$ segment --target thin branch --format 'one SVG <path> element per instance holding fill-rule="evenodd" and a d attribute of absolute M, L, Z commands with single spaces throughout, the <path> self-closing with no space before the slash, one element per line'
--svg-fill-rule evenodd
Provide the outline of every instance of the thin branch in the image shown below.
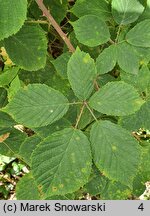
<path fill-rule="evenodd" d="M 84 102 L 87 108 L 93 117 L 95 121 L 99 121 L 98 120 L 91 109 L 88 105 L 86 101 Z"/>
<path fill-rule="evenodd" d="M 150 138 L 150 134 L 139 135 L 135 132 L 132 132 L 132 135 L 139 141 L 141 141 L 142 138 L 144 138 L 147 139 L 145 138 L 149 139 Z"/>
<path fill-rule="evenodd" d="M 80 101 L 78 102 L 69 102 L 68 105 L 80 105 L 84 103 Z"/>
<path fill-rule="evenodd" d="M 45 6 L 43 2 L 43 0 L 35 0 L 39 7 L 43 13 L 43 14 L 48 20 L 58 33 L 62 39 L 63 39 L 67 46 L 70 52 L 74 52 L 75 50 L 75 49 L 70 41 L 66 35 L 62 30 L 61 28 L 52 16 L 48 10 Z"/>
<path fill-rule="evenodd" d="M 99 86 L 96 79 L 94 81 L 94 85 L 97 92 L 99 90 Z"/>
<path fill-rule="evenodd" d="M 32 23 L 45 24 L 49 24 L 48 21 L 40 20 L 28 20 L 24 22 L 28 23 Z"/>
<path fill-rule="evenodd" d="M 115 42 L 111 39 L 109 39 L 110 44 L 115 44 Z"/>
<path fill-rule="evenodd" d="M 117 32 L 117 35 L 115 41 L 115 43 L 118 43 L 118 40 L 121 29 L 121 25 L 120 24 Z"/>
<path fill-rule="evenodd" d="M 139 136 L 134 132 L 132 132 L 133 137 L 135 137 L 140 143 L 141 141 L 141 140 Z"/>
<path fill-rule="evenodd" d="M 86 104 L 84 103 L 81 108 L 80 111 L 79 115 L 78 115 L 75 127 L 76 129 L 79 123 L 84 110 Z"/>

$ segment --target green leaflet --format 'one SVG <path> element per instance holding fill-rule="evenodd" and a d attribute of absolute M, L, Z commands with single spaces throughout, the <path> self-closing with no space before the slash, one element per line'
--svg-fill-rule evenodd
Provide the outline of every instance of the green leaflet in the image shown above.
<path fill-rule="evenodd" d="M 95 15 L 99 17 L 100 19 L 104 20 L 108 20 L 111 16 L 110 7 L 109 9 L 109 4 L 104 0 L 91 0 L 93 1 L 85 0 L 77 0 L 75 3 L 75 4 L 71 10 L 71 12 L 73 12 L 77 17 L 81 17 L 85 15 Z"/>
<path fill-rule="evenodd" d="M 96 65 L 98 75 L 99 74 L 104 74 L 112 70 L 116 64 L 117 58 L 117 53 L 116 46 L 114 45 L 113 45 L 109 46 L 110 47 L 104 49 L 100 54 L 96 60 Z"/>
<path fill-rule="evenodd" d="M 139 172 L 138 172 L 136 177 L 133 183 L 133 189 L 134 195 L 135 193 L 137 197 L 138 196 L 142 194 L 145 189 L 145 183 L 149 181 L 150 177 L 150 165 L 149 167 L 150 161 L 150 142 L 147 142 L 147 144 L 142 146 L 142 158 L 139 170 Z"/>
<path fill-rule="evenodd" d="M 128 187 L 124 185 L 119 182 L 118 182 L 111 180 L 110 180 L 103 175 L 102 175 L 98 169 L 95 169 L 95 171 L 91 177 L 91 178 L 87 184 L 85 186 L 85 191 L 91 195 L 99 195 L 101 200 L 124 200 L 128 199 L 131 194 L 131 189 Z"/>
<path fill-rule="evenodd" d="M 128 73 L 133 74 L 137 74 L 139 70 L 139 60 L 137 56 L 132 47 L 133 46 L 131 46 L 127 43 L 122 43 L 117 45 L 117 61 L 121 69 Z"/>
<path fill-rule="evenodd" d="M 148 67 L 149 66 L 143 65 L 139 71 L 138 74 L 132 74 L 126 73 L 122 71 L 121 74 L 121 80 L 125 81 L 125 82 L 130 84 L 134 86 L 142 96 L 143 92 L 146 98 L 147 96 L 147 99 L 150 94 L 150 71 Z"/>
<path fill-rule="evenodd" d="M 7 92 L 6 89 L 0 87 L 0 108 L 4 107 L 8 102 L 7 96 Z"/>
<path fill-rule="evenodd" d="M 0 128 L 4 127 L 2 128 L 8 128 L 14 126 L 16 123 L 8 114 L 0 111 Z"/>
<path fill-rule="evenodd" d="M 81 131 L 71 128 L 67 128 L 61 131 L 56 132 L 51 135 L 38 145 L 37 149 L 33 152 L 32 157 L 32 165 L 33 175 L 35 178 L 38 185 L 47 196 L 58 195 L 62 195 L 68 193 L 74 192 L 85 184 L 88 180 L 89 175 L 90 175 L 92 159 L 91 158 L 90 144 L 86 136 Z"/>
<path fill-rule="evenodd" d="M 61 118 L 61 119 L 55 122 L 50 125 L 45 126 L 36 128 L 32 128 L 33 131 L 40 137 L 45 138 L 49 136 L 53 133 L 57 131 L 59 131 L 66 128 L 66 127 L 70 127 L 72 126 L 70 122 L 66 119 L 65 118 Z"/>
<path fill-rule="evenodd" d="M 94 61 L 90 56 L 90 55 L 81 51 L 80 50 L 78 47 L 71 57 L 68 63 L 68 65 L 67 72 L 69 81 L 74 92 L 77 97 L 81 100 L 86 100 L 91 94 L 94 88 L 94 80 L 96 77 L 96 69 Z"/>
<path fill-rule="evenodd" d="M 146 101 L 141 107 L 139 111 L 132 115 L 120 118 L 120 125 L 128 130 L 133 131 L 139 130 L 141 128 L 145 129 L 150 130 L 150 101 Z"/>
<path fill-rule="evenodd" d="M 57 72 L 63 79 L 67 79 L 67 64 L 70 58 L 71 54 L 69 52 L 65 52 L 67 53 L 64 53 L 56 59 L 52 61 L 51 61 L 55 68 Z"/>
<path fill-rule="evenodd" d="M 31 173 L 27 174 L 21 178 L 19 182 L 17 183 L 16 188 L 16 194 L 17 200 L 43 200 L 43 194 L 39 187 L 38 187 L 34 178 L 33 177 L 32 173 L 30 172 Z M 63 196 L 56 196 L 58 195 L 46 197 L 45 200 L 70 200 L 74 199 L 74 194 L 66 194 Z"/>
<path fill-rule="evenodd" d="M 25 85 L 36 83 L 46 84 L 47 81 L 51 80 L 54 75 L 56 76 L 55 73 L 55 69 L 51 62 L 50 63 L 51 59 L 48 55 L 45 67 L 38 70 L 32 71 L 24 70 L 20 70 L 18 75 L 20 80 L 24 82 L 22 83 L 25 83 Z"/>
<path fill-rule="evenodd" d="M 10 103 L 11 100 L 21 87 L 21 81 L 18 76 L 18 74 L 11 83 L 10 86 L 7 91 L 8 93 L 8 99 Z"/>
<path fill-rule="evenodd" d="M 40 143 L 42 139 L 39 136 L 35 135 L 34 136 L 28 137 L 27 137 L 21 145 L 19 149 L 19 153 L 18 154 L 23 160 L 25 162 L 29 165 L 31 165 L 31 155 L 34 150 L 39 143 Z"/>
<path fill-rule="evenodd" d="M 139 21 L 141 21 L 145 19 L 150 19 L 150 0 L 147 0 L 147 4 L 145 9 L 141 16 L 140 15 Z"/>
<path fill-rule="evenodd" d="M 93 94 L 89 101 L 89 105 L 94 109 L 105 114 L 111 115 L 122 116 L 129 115 L 135 112 L 140 109 L 141 106 L 144 102 L 139 96 L 136 90 L 130 85 L 122 81 L 117 81 L 119 82 L 110 82 L 108 83 L 100 89 L 100 90 Z"/>
<path fill-rule="evenodd" d="M 27 8 L 27 0 L 12 0 L 14 1 L 6 0 L 0 0 L 0 36 L 0 40 L 4 40 L 3 39 L 8 37 L 18 32 L 19 30 L 22 26 L 26 18 Z"/>
<path fill-rule="evenodd" d="M 112 0 L 112 13 L 115 20 L 118 24 L 122 25 L 126 25 L 131 23 L 137 20 L 140 15 L 141 15 L 144 10 L 144 8 L 142 4 L 140 4 L 138 0 Z"/>
<path fill-rule="evenodd" d="M 89 180 L 88 182 L 84 187 L 84 188 L 86 192 L 87 193 L 88 193 L 93 196 L 100 194 L 101 195 L 103 190 L 105 190 L 105 187 L 106 189 L 109 181 L 109 179 L 102 175 L 102 173 L 94 166 Z"/>
<path fill-rule="evenodd" d="M 139 70 L 139 59 L 136 54 L 134 50 L 133 52 L 133 47 L 127 43 L 126 42 L 118 44 L 109 46 L 109 47 L 104 49 L 100 54 L 96 60 L 96 65 L 98 74 L 103 74 L 107 73 L 113 69 L 115 66 L 117 62 L 120 67 L 120 68 L 128 73 L 133 74 L 137 74 Z"/>
<path fill-rule="evenodd" d="M 127 42 L 131 44 L 131 45 L 145 47 L 150 47 L 150 19 L 147 19 L 137 24 L 127 33 L 126 38 Z"/>
<path fill-rule="evenodd" d="M 19 70 L 19 68 L 17 67 L 13 67 L 11 68 L 10 68 L 5 71 L 1 74 L 0 75 L 0 86 L 2 86 L 9 85 L 9 84 L 16 76 Z"/>
<path fill-rule="evenodd" d="M 139 60 L 137 56 L 132 47 L 133 46 L 131 46 L 127 43 L 121 43 L 117 45 L 117 61 L 121 69 L 128 73 L 133 74 L 137 74 L 139 70 Z"/>
<path fill-rule="evenodd" d="M 129 199 L 130 196 L 131 198 L 132 192 L 132 191 L 128 186 L 124 185 L 119 182 L 113 181 L 109 181 L 107 185 L 103 191 L 102 191 L 101 195 L 101 199 L 104 200 L 125 200 Z M 103 177 L 104 179 L 104 176 Z"/>
<path fill-rule="evenodd" d="M 31 173 L 30 173 L 28 174 L 27 174 L 20 179 L 21 180 L 17 183 L 16 190 L 16 196 L 18 200 L 39 200 L 41 199 L 40 195 L 39 190 Z"/>
<path fill-rule="evenodd" d="M 126 185 L 132 188 L 132 185 L 133 179 L 136 175 L 140 160 L 140 149 L 138 145 L 138 142 L 131 136 L 129 132 L 119 126 L 108 121 L 102 121 L 100 122 L 96 122 L 92 127 L 90 134 L 90 138 L 92 146 L 92 151 L 94 162 L 95 164 L 98 168 L 104 175 L 110 179 L 118 181 L 125 185 Z"/>
<path fill-rule="evenodd" d="M 51 88 L 43 84 L 31 84 L 22 89 L 20 89 L 13 98 L 5 109 L 4 111 L 9 113 L 16 121 L 26 126 L 31 127 L 39 127 L 51 124 L 57 120 L 63 117 L 63 115 L 67 112 L 69 105 L 69 103 L 67 99 L 63 94 L 58 91 Z"/>
<path fill-rule="evenodd" d="M 33 70 L 37 70 L 44 67 L 46 63 L 47 44 L 47 40 L 44 32 L 41 28 L 41 27 L 36 24 L 24 24 L 23 26 L 18 33 L 4 40 L 4 45 L 9 56 L 12 61 L 21 68 L 31 71 Z"/>
<path fill-rule="evenodd" d="M 26 136 L 25 134 L 15 129 L 11 128 L 1 128 L 5 131 L 2 133 L 6 139 L 4 141 L 0 142 L 0 153 L 3 155 L 10 156 L 8 157 L 17 156 L 19 151 L 20 146 L 24 140 L 25 140 Z"/>
<path fill-rule="evenodd" d="M 79 42 L 87 46 L 92 47 L 97 46 L 101 44 L 106 43 L 110 38 L 109 28 L 108 27 L 105 22 L 98 17 L 99 16 L 91 15 L 85 15 L 77 20 L 77 21 L 70 23 L 72 24 L 77 38 Z M 85 27 L 86 25 L 86 29 Z"/>

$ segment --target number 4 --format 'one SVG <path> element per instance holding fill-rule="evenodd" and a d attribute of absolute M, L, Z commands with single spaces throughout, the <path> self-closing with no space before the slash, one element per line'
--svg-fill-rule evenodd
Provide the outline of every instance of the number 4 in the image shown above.
<path fill-rule="evenodd" d="M 143 203 L 141 203 L 138 208 L 139 210 L 143 211 L 144 209 Z"/>

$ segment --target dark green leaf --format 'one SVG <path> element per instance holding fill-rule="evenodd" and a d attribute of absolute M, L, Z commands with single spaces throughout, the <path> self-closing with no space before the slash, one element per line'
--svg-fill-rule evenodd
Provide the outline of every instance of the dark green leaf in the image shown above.
<path fill-rule="evenodd" d="M 78 17 L 80 17 L 86 15 L 95 15 L 99 17 L 103 20 L 108 20 L 111 16 L 110 8 L 108 3 L 104 0 L 95 0 L 91 1 L 87 0 L 77 0 L 75 4 L 71 10 L 71 12 L 72 12 Z"/>
<path fill-rule="evenodd" d="M 147 19 L 143 21 L 134 26 L 127 34 L 126 37 L 127 42 L 131 44 L 131 45 L 143 47 L 150 47 L 150 19 Z"/>
<path fill-rule="evenodd" d="M 70 122 L 67 119 L 63 118 L 54 123 L 50 125 L 45 126 L 37 128 L 33 128 L 33 131 L 38 135 L 43 138 L 45 138 L 49 136 L 53 133 L 57 131 L 59 131 L 65 128 L 70 126 L 70 127 L 72 126 Z"/>
<path fill-rule="evenodd" d="M 109 28 L 108 27 L 105 22 L 98 17 L 99 16 L 91 15 L 86 15 L 80 18 L 76 21 L 72 23 L 76 36 L 79 42 L 90 47 L 98 46 L 98 45 L 106 43 L 110 38 Z M 85 27 L 86 25 L 86 29 Z"/>
<path fill-rule="evenodd" d="M 138 74 L 130 74 L 123 72 L 121 72 L 121 80 L 126 81 L 124 82 L 128 83 L 132 85 L 138 90 L 140 94 L 145 93 L 145 95 L 147 98 L 150 94 L 150 72 L 148 67 L 147 66 L 143 65 L 139 71 Z"/>
<path fill-rule="evenodd" d="M 137 0 L 112 0 L 112 13 L 115 20 L 118 24 L 122 25 L 126 25 L 131 23 L 137 20 L 138 18 L 142 13 L 144 9 L 143 5 Z"/>
<path fill-rule="evenodd" d="M 85 184 L 88 180 L 90 174 L 91 168 L 91 157 L 90 144 L 87 138 L 81 131 L 69 128 L 71 129 L 65 129 L 61 131 L 55 133 L 50 136 L 38 145 L 38 147 L 34 152 L 32 156 L 32 164 L 33 174 L 35 178 L 38 185 L 47 196 L 58 195 L 62 195 L 68 193 L 74 192 Z"/>
<path fill-rule="evenodd" d="M 40 200 L 40 194 L 37 186 L 33 177 L 31 173 L 30 173 L 28 174 L 27 174 L 21 178 L 19 182 L 17 183 L 16 190 L 16 196 L 18 200 Z"/>
<path fill-rule="evenodd" d="M 117 58 L 117 53 L 116 46 L 114 45 L 113 45 L 109 46 L 110 47 L 104 49 L 102 53 L 100 53 L 100 54 L 96 60 L 97 73 L 100 74 L 104 74 L 112 70 L 116 64 Z"/>
<path fill-rule="evenodd" d="M 95 164 L 98 168 L 104 175 L 110 179 L 118 181 L 127 186 L 132 187 L 133 178 L 135 177 L 139 165 L 140 159 L 140 149 L 138 145 L 138 142 L 133 138 L 129 132 L 119 126 L 108 121 L 103 121 L 99 122 L 96 122 L 92 127 L 90 135 L 91 136 L 90 141 L 91 139 L 93 157 Z"/>
<path fill-rule="evenodd" d="M 71 57 L 68 63 L 68 69 L 67 74 L 68 72 L 68 78 L 72 88 L 76 96 L 81 100 L 86 100 L 91 94 L 94 88 L 94 80 L 96 76 L 96 69 L 94 61 L 90 56 L 90 55 L 81 51 L 80 50 L 78 47 Z"/>
<path fill-rule="evenodd" d="M 49 124 L 51 124 L 57 120 L 58 120 L 63 117 L 63 115 L 67 112 L 69 105 L 69 103 L 66 97 L 62 95 L 59 91 L 53 89 L 43 84 L 32 84 L 27 86 L 23 89 L 20 89 L 13 98 L 5 109 L 5 111 L 12 115 L 15 120 L 20 123 L 26 126 L 31 127 L 38 127 L 45 126 Z"/>
<path fill-rule="evenodd" d="M 19 157 L 20 155 L 24 162 L 26 162 L 29 166 L 31 163 L 31 155 L 34 150 L 39 143 L 40 143 L 42 139 L 36 135 L 29 137 L 27 137 L 21 145 L 19 151 Z"/>
<path fill-rule="evenodd" d="M 67 77 L 67 64 L 70 58 L 71 54 L 68 52 L 66 53 L 64 53 L 56 59 L 52 61 L 51 61 L 55 68 L 58 74 L 64 79 L 68 78 Z"/>
<path fill-rule="evenodd" d="M 7 97 L 7 93 L 6 89 L 0 87 L 0 108 L 4 107 L 7 103 L 8 101 Z"/>
<path fill-rule="evenodd" d="M 13 62 L 14 63 L 22 68 L 30 71 L 35 70 L 37 70 L 44 67 L 46 63 L 46 62 L 47 42 L 45 34 L 43 30 L 36 24 L 26 24 L 25 23 L 18 33 L 4 40 L 4 45 L 8 54 L 10 58 Z"/>
<path fill-rule="evenodd" d="M 144 102 L 139 96 L 136 90 L 130 85 L 124 82 L 120 81 L 116 82 L 109 82 L 93 95 L 92 96 L 89 101 L 89 105 L 94 109 L 105 114 L 111 115 L 122 116 L 129 115 L 135 112 L 140 109 L 141 106 Z"/>
<path fill-rule="evenodd" d="M 132 47 L 133 46 L 131 46 L 127 43 L 121 43 L 117 45 L 117 61 L 121 69 L 128 73 L 135 74 L 137 74 L 139 70 L 139 60 L 137 56 Z"/>
<path fill-rule="evenodd" d="M 132 115 L 126 117 L 122 117 L 120 120 L 120 124 L 125 128 L 128 130 L 133 131 L 140 130 L 138 129 L 142 128 L 150 130 L 150 101 L 147 101 L 147 102 L 143 104 L 138 112 Z"/>
<path fill-rule="evenodd" d="M 24 140 L 25 140 L 26 136 L 25 134 L 15 129 L 9 129 L 11 128 L 7 129 L 6 129 L 5 133 L 1 136 L 0 147 L 0 154 L 1 154 L 11 157 L 11 156 L 15 156 L 17 157 L 19 150 L 20 146 Z M 5 139 L 3 141 L 3 138 L 7 138 Z"/>
<path fill-rule="evenodd" d="M 2 86 L 9 85 L 9 84 L 16 76 L 18 72 L 19 68 L 17 67 L 13 67 L 9 69 L 8 68 L 5 72 L 4 70 L 4 73 L 0 74 L 0 86 Z"/>
<path fill-rule="evenodd" d="M 26 18 L 27 8 L 27 0 L 12 0 L 14 1 L 6 0 L 0 0 L 0 40 L 2 40 L 5 38 L 9 37 L 9 36 L 14 34 L 17 33 L 22 26 Z"/>

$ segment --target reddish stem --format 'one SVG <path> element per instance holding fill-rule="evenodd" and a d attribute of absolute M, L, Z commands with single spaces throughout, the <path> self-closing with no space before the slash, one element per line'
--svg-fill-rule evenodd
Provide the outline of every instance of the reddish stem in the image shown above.
<path fill-rule="evenodd" d="M 63 39 L 67 46 L 70 52 L 74 52 L 75 50 L 75 49 L 66 35 L 62 30 L 61 28 L 52 16 L 48 10 L 45 6 L 43 2 L 43 0 L 35 0 L 39 7 L 43 13 L 44 15 L 55 29 L 58 33 L 62 39 Z"/>

